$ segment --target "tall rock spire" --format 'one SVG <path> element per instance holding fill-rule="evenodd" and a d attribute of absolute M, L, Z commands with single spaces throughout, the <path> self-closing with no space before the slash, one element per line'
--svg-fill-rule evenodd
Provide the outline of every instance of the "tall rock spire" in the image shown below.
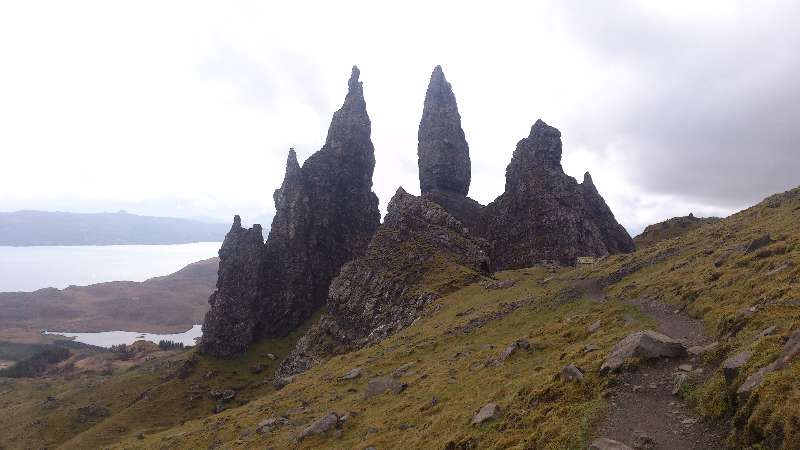
<path fill-rule="evenodd" d="M 217 292 L 211 297 L 212 306 L 204 322 L 203 352 L 219 356 L 228 356 L 245 350 L 252 341 L 262 338 L 284 336 L 293 330 L 324 305 L 330 282 L 344 264 L 363 253 L 380 222 L 378 199 L 372 191 L 372 178 L 375 162 L 370 122 L 357 67 L 353 67 L 344 104 L 333 116 L 324 147 L 308 158 L 301 167 L 293 149 L 289 151 L 284 181 L 274 193 L 276 212 L 266 244 L 261 241 L 261 229 L 243 230 L 236 221 L 220 252 L 221 260 Z"/>
<path fill-rule="evenodd" d="M 469 190 L 471 175 L 471 165 L 468 145 L 461 127 L 461 121 L 455 97 L 450 84 L 445 78 L 441 66 L 436 66 L 431 76 L 427 90 L 418 135 L 418 160 L 421 190 L 423 194 L 434 191 L 451 192 L 466 196 Z"/>

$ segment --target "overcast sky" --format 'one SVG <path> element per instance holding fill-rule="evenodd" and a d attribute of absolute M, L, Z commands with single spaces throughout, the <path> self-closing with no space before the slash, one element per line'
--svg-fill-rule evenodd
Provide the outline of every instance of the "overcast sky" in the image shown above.
<path fill-rule="evenodd" d="M 579 179 L 587 169 L 620 222 L 634 235 L 646 225 L 677 215 L 726 215 L 800 183 L 800 26 L 800 3 L 791 1 L 537 2 L 327 2 L 82 1 L 31 1 L 0 3 L 0 211 L 35 209 L 89 212 L 125 210 L 142 214 L 229 219 L 237 212 L 246 220 L 273 214 L 272 193 L 281 183 L 288 147 L 295 146 L 301 161 L 322 146 L 332 113 L 342 104 L 351 65 L 360 66 L 376 152 L 375 188 L 383 208 L 398 185 L 418 194 L 416 139 L 426 86 L 433 66 L 441 64 L 457 98 L 473 162 L 470 196 L 487 204 L 503 191 L 505 170 L 515 146 L 538 117 L 562 130 L 565 171 Z"/>

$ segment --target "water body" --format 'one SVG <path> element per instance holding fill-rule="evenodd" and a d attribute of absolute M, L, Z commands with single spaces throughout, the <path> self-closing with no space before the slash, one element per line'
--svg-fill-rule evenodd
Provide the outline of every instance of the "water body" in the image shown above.
<path fill-rule="evenodd" d="M 127 345 L 139 340 L 144 340 L 157 343 L 161 340 L 177 342 L 192 346 L 196 345 L 196 339 L 202 336 L 201 325 L 195 325 L 190 329 L 184 333 L 172 334 L 159 334 L 143 333 L 124 331 L 113 331 L 86 333 L 52 332 L 48 331 L 44 334 L 64 336 L 75 340 L 82 343 L 108 348 L 114 345 L 126 344 Z"/>
<path fill-rule="evenodd" d="M 188 244 L 162 245 L 61 246 L 8 247 L 0 245 L 0 292 L 19 291 L 31 291 L 47 287 L 64 288 L 70 285 L 87 285 L 101 282 L 116 281 L 143 281 L 149 278 L 170 274 L 193 262 L 216 256 L 221 242 L 202 242 Z"/>

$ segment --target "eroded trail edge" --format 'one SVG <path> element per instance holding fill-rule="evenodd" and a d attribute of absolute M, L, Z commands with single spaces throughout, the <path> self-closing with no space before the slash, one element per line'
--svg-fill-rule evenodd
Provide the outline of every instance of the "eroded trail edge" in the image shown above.
<path fill-rule="evenodd" d="M 642 298 L 629 302 L 656 322 L 656 331 L 684 343 L 691 350 L 687 356 L 680 358 L 661 358 L 642 362 L 639 366 L 616 374 L 609 396 L 610 409 L 607 417 L 601 421 L 595 435 L 616 440 L 636 449 L 659 450 L 715 450 L 725 448 L 724 441 L 727 431 L 720 425 L 702 423 L 681 395 L 682 383 L 702 383 L 711 375 L 713 368 L 704 364 L 699 350 L 713 343 L 703 332 L 702 325 L 697 321 L 678 311 L 673 306 L 654 300 Z"/>

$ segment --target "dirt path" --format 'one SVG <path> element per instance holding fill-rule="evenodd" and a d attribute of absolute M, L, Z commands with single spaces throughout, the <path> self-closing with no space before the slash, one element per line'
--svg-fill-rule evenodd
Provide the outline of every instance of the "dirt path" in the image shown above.
<path fill-rule="evenodd" d="M 700 358 L 691 356 L 678 359 L 661 359 L 642 365 L 638 371 L 621 373 L 609 399 L 611 405 L 610 412 L 595 433 L 597 437 L 607 437 L 624 443 L 632 447 L 651 450 L 716 450 L 725 448 L 724 439 L 727 431 L 719 427 L 710 427 L 699 421 L 685 401 L 672 393 L 675 383 L 675 373 L 686 372 L 687 367 L 678 368 L 689 364 L 694 372 L 692 376 L 701 381 L 710 375 L 711 367 L 703 367 Z M 681 313 L 676 313 L 673 307 L 653 300 L 641 299 L 632 302 L 645 314 L 657 321 L 657 331 L 673 338 L 684 341 L 688 347 L 710 344 L 711 340 L 702 334 L 702 324 Z M 702 374 L 696 371 L 702 368 Z"/>

